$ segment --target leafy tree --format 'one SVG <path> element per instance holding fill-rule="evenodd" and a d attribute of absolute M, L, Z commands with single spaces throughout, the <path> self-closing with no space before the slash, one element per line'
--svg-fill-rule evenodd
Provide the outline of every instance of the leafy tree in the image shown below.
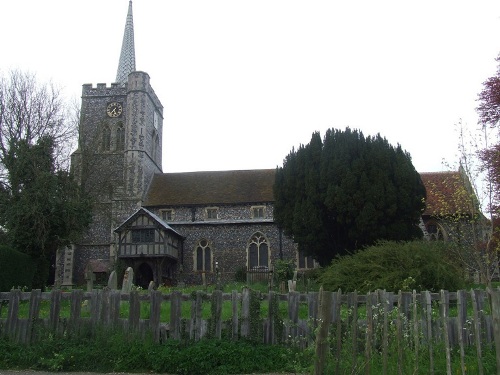
<path fill-rule="evenodd" d="M 479 104 L 476 110 L 479 116 L 479 123 L 483 125 L 493 126 L 497 126 L 500 119 L 500 64 L 498 64 L 496 75 L 489 78 L 483 83 L 483 87 L 478 96 L 478 100 Z M 495 60 L 500 63 L 500 55 Z"/>
<path fill-rule="evenodd" d="M 334 259 L 331 265 L 323 270 L 319 278 L 325 289 L 333 291 L 340 289 L 346 292 L 357 291 L 361 293 L 382 289 L 395 292 L 400 291 L 421 290 L 438 291 L 442 289 L 449 290 L 456 290 L 464 288 L 462 266 L 453 255 L 452 247 L 453 243 L 433 241 L 415 241 L 405 242 L 383 241 L 362 251 Z"/>
<path fill-rule="evenodd" d="M 316 258 L 321 265 L 326 265 L 337 255 L 342 255 L 365 246 L 374 244 L 376 240 L 407 240 L 421 237 L 422 233 L 418 226 L 421 214 L 424 207 L 425 188 L 411 161 L 410 155 L 399 146 L 393 147 L 382 136 L 366 137 L 360 132 L 348 128 L 344 131 L 330 128 L 322 141 L 319 133 L 314 132 L 309 144 L 300 146 L 298 150 L 294 150 L 285 158 L 283 166 L 277 169 L 274 189 L 275 201 L 274 215 L 277 222 L 298 244 L 301 251 Z"/>
<path fill-rule="evenodd" d="M 59 247 L 73 242 L 91 221 L 90 200 L 84 196 L 68 171 L 63 168 L 64 164 L 58 162 L 62 150 L 66 149 L 71 138 L 70 134 L 76 134 L 70 123 L 65 120 L 65 109 L 57 91 L 37 84 L 33 76 L 14 72 L 9 79 L 0 79 L 0 166 L 2 170 L 0 189 L 0 226 L 4 231 L 2 238 L 17 250 L 30 255 L 34 260 L 37 268 L 33 285 L 37 287 L 44 287 L 47 279 L 51 257 Z"/>

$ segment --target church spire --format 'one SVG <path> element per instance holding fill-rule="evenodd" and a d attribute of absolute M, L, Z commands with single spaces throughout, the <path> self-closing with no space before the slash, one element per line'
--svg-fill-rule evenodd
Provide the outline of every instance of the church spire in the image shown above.
<path fill-rule="evenodd" d="M 117 71 L 116 80 L 117 83 L 123 84 L 127 83 L 128 79 L 128 75 L 132 72 L 136 70 L 135 65 L 135 58 L 134 35 L 133 23 L 132 6 L 132 0 L 130 0 L 129 3 L 128 11 L 122 45 L 118 69 Z"/>

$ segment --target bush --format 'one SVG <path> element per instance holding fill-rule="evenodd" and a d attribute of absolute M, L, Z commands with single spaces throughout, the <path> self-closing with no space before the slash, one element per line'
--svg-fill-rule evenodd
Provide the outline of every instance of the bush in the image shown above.
<path fill-rule="evenodd" d="M 287 260 L 281 260 L 279 259 L 274 262 L 274 279 L 276 284 L 278 285 L 282 282 L 286 282 L 293 279 L 295 268 L 295 262 L 289 259 Z"/>
<path fill-rule="evenodd" d="M 329 267 L 325 268 L 319 279 L 325 289 L 333 291 L 340 289 L 345 292 L 356 291 L 363 293 L 380 289 L 396 292 L 400 290 L 407 291 L 415 289 L 420 290 L 438 291 L 442 289 L 449 290 L 457 290 L 464 287 L 463 270 L 457 262 L 451 255 L 449 244 L 442 242 L 416 241 L 408 242 L 399 242 L 383 241 L 374 246 L 369 247 L 354 254 L 336 258 Z"/>
<path fill-rule="evenodd" d="M 241 266 L 237 268 L 235 274 L 235 281 L 238 282 L 246 282 L 246 268 L 245 266 Z"/>
<path fill-rule="evenodd" d="M 31 290 L 33 277 L 35 270 L 35 264 L 29 255 L 22 253 L 4 245 L 0 245 L 0 291 L 8 291 L 14 288 L 21 287 L 25 287 Z"/>

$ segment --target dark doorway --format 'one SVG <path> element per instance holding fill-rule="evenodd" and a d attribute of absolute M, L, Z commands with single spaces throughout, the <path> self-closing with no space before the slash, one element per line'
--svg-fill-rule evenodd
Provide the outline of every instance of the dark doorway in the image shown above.
<path fill-rule="evenodd" d="M 149 283 L 154 280 L 153 273 L 153 272 L 150 266 L 146 263 L 142 263 L 138 268 L 137 271 L 136 280 L 137 286 L 139 286 L 144 289 L 146 289 L 149 287 Z"/>

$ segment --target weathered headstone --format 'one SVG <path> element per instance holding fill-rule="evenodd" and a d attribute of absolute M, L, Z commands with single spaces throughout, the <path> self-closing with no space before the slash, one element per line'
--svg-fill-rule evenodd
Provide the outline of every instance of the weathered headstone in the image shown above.
<path fill-rule="evenodd" d="M 132 288 L 134 275 L 133 269 L 130 267 L 128 267 L 125 272 L 122 285 L 122 293 L 130 293 Z"/>
<path fill-rule="evenodd" d="M 296 289 L 296 280 L 288 280 L 288 288 L 289 292 L 294 292 Z"/>
<path fill-rule="evenodd" d="M 95 276 L 94 272 L 90 269 L 88 269 L 85 274 L 85 278 L 87 282 L 87 292 L 91 292 L 93 289 L 93 283 L 95 280 Z"/>
<path fill-rule="evenodd" d="M 155 289 L 155 285 L 154 281 L 150 281 L 149 285 L 148 286 L 148 291 L 154 291 Z"/>
<path fill-rule="evenodd" d="M 108 279 L 108 288 L 112 290 L 117 290 L 117 276 L 116 271 L 113 270 L 110 275 Z"/>

